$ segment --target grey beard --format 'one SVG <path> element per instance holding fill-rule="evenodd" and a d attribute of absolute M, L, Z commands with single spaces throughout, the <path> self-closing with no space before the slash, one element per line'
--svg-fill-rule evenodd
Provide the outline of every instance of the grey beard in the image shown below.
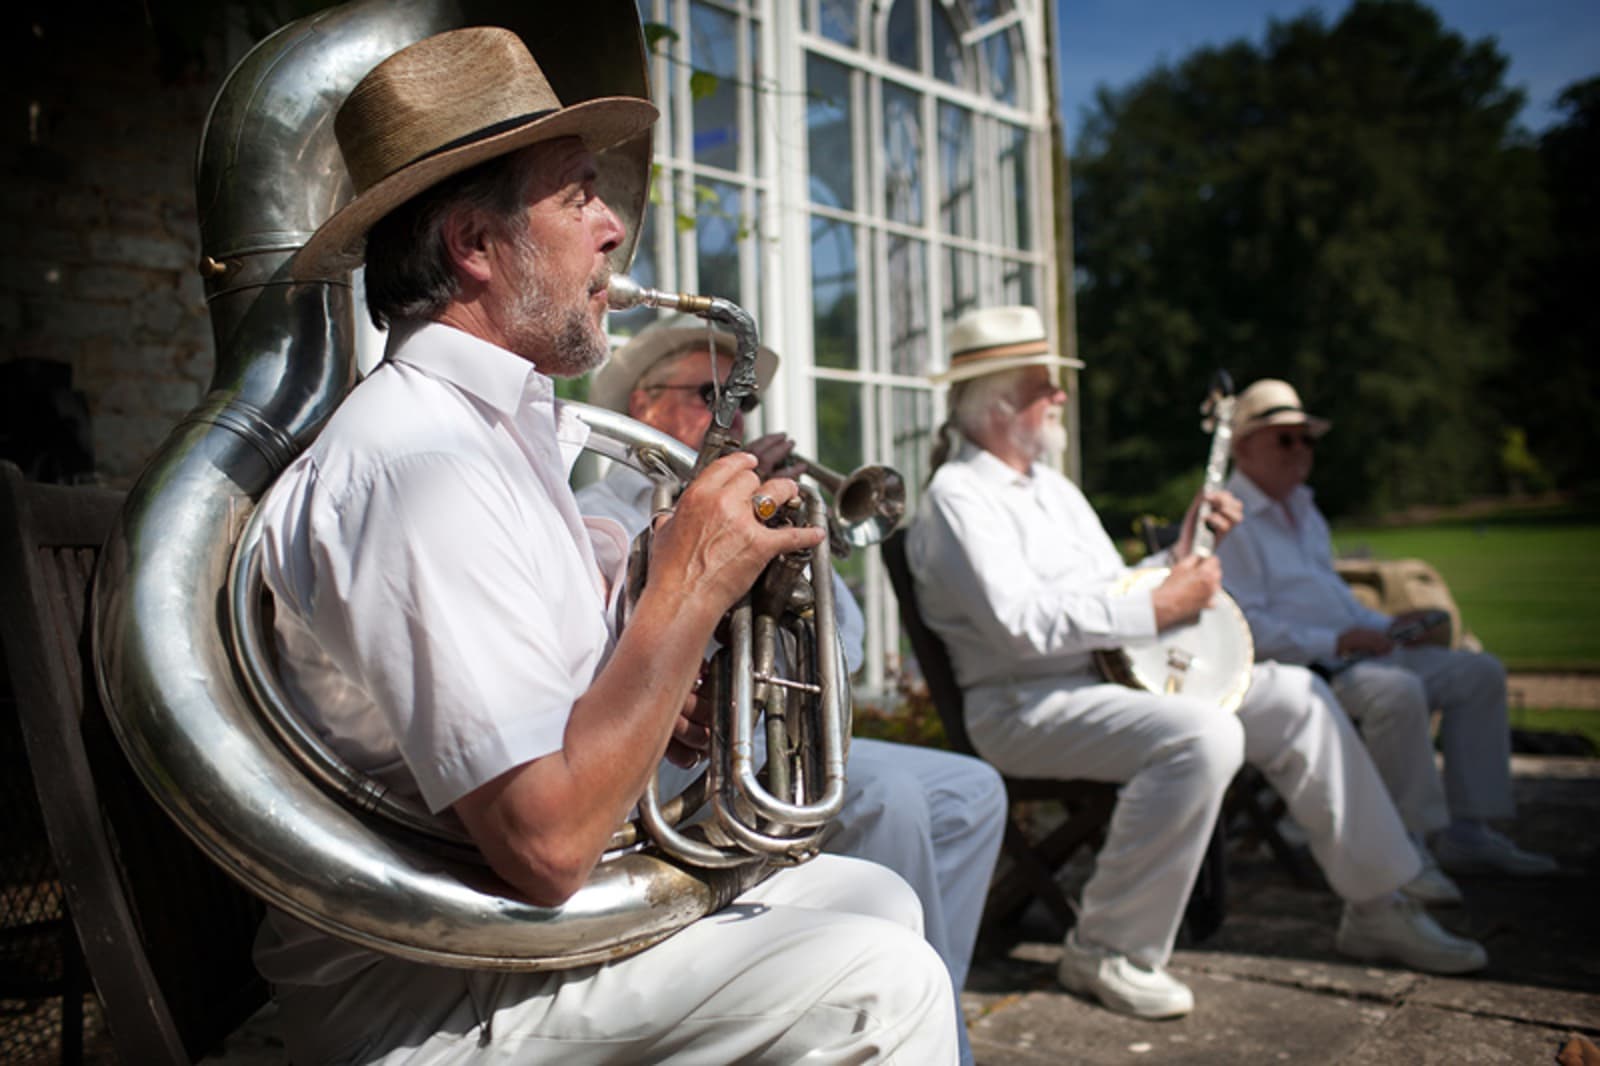
<path fill-rule="evenodd" d="M 609 347 L 603 333 L 589 317 L 587 306 L 559 308 L 544 279 L 542 251 L 519 231 L 514 238 L 518 255 L 520 279 L 506 329 L 513 351 L 532 362 L 540 372 L 555 378 L 578 377 L 601 365 L 609 355 Z"/>

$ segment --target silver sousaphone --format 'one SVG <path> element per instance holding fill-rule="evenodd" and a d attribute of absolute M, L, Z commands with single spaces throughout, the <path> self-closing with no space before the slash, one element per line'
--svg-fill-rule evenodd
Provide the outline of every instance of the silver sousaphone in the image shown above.
<path fill-rule="evenodd" d="M 768 801 L 723 800 L 725 807 L 761 807 L 747 830 L 762 846 L 743 847 L 715 828 L 678 833 L 691 846 L 674 852 L 639 825 L 623 826 L 587 886 L 560 908 L 539 908 L 519 899 L 477 858 L 457 827 L 399 803 L 327 751 L 302 727 L 276 684 L 250 520 L 258 499 L 318 430 L 354 382 L 355 308 L 348 274 L 291 283 L 286 265 L 313 230 L 352 195 L 333 134 L 333 114 L 351 87 L 379 61 L 424 36 L 463 25 L 504 25 L 522 35 L 563 100 L 649 93 L 642 33 L 634 0 L 572 5 L 414 0 L 366 0 L 295 21 L 259 44 L 230 74 L 214 102 L 199 153 L 197 180 L 204 274 L 218 352 L 212 387 L 143 472 L 103 553 L 94 596 L 94 657 L 109 720 L 137 775 L 163 808 L 207 855 L 268 903 L 325 932 L 412 961 L 463 967 L 542 970 L 607 960 L 639 951 L 720 906 L 775 866 L 806 859 L 842 785 L 841 733 L 848 734 L 848 691 L 833 656 L 832 616 L 803 594 L 762 597 L 787 622 L 800 615 L 818 674 L 787 687 L 728 671 L 729 715 L 742 719 L 777 707 L 797 717 L 822 716 L 808 731 L 823 767 L 798 773 Z M 653 472 L 688 478 L 698 456 L 665 436 L 611 412 L 582 408 L 598 451 Z M 648 132 L 603 154 L 600 192 L 628 225 L 628 240 L 612 258 L 619 275 L 630 260 L 650 176 Z M 648 809 L 645 818 L 670 827 L 699 801 L 694 797 Z M 734 642 L 744 659 L 762 659 L 762 650 Z"/>

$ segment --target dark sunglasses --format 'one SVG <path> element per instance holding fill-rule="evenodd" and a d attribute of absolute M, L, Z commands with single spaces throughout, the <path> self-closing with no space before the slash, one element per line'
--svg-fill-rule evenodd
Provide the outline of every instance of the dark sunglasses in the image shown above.
<path fill-rule="evenodd" d="M 713 409 L 717 401 L 719 390 L 717 385 L 711 381 L 696 385 L 653 385 L 645 387 L 645 391 L 651 392 L 662 391 L 694 391 L 708 410 Z M 759 406 L 761 402 L 759 395 L 753 393 L 743 396 L 740 405 L 740 410 L 748 415 Z"/>
<path fill-rule="evenodd" d="M 1279 432 L 1276 439 L 1280 449 L 1287 451 L 1298 445 L 1309 449 L 1314 449 L 1316 444 L 1315 439 L 1308 433 Z"/>

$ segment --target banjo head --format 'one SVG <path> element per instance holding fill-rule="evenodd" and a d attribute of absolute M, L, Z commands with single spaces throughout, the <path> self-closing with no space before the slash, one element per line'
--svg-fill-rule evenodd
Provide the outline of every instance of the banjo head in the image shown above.
<path fill-rule="evenodd" d="M 1096 652 L 1096 659 L 1107 678 L 1130 687 L 1163 694 L 1182 695 L 1214 705 L 1227 712 L 1236 712 L 1249 688 L 1254 660 L 1254 646 L 1247 621 L 1233 599 L 1219 590 L 1211 604 L 1192 621 L 1166 629 L 1151 639 L 1131 642 L 1116 651 Z M 1117 595 L 1153 589 L 1167 577 L 1169 568 L 1130 569 L 1111 589 Z"/>

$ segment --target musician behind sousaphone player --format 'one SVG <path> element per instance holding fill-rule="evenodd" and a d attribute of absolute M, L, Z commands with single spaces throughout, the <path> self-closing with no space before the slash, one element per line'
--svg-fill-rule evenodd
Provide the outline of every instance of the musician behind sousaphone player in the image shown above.
<path fill-rule="evenodd" d="M 314 233 L 295 262 L 310 277 L 365 261 L 369 309 L 391 336 L 385 356 L 262 500 L 264 579 L 275 597 L 277 647 L 296 708 L 358 769 L 435 811 L 453 811 L 494 871 L 532 903 L 555 907 L 575 897 L 665 753 L 689 760 L 708 743 L 694 688 L 703 650 L 721 618 L 774 557 L 820 544 L 821 529 L 767 526 L 758 514 L 767 500 L 782 507 L 799 492 L 792 479 L 758 479 L 750 455 L 729 455 L 707 464 L 657 531 L 650 574 L 626 627 L 611 627 L 628 539 L 614 522 L 582 520 L 567 480 L 585 429 L 555 396 L 553 377 L 579 375 L 603 361 L 611 253 L 627 245 L 624 223 L 600 194 L 607 168 L 631 163 L 606 148 L 649 129 L 657 114 L 647 100 L 611 96 L 563 106 L 519 36 L 478 26 L 436 35 L 404 48 L 365 75 L 342 106 L 334 127 L 357 194 Z M 271 911 L 256 944 L 256 964 L 273 987 L 289 1055 L 296 1063 L 443 1062 L 674 1063 L 836 1061 L 955 1062 L 955 1018 L 947 971 L 920 935 L 920 906 L 903 880 L 872 864 L 825 855 L 774 876 L 638 955 L 554 972 L 470 971 L 382 956 Z"/>
<path fill-rule="evenodd" d="M 982 761 L 952 752 L 858 737 L 850 745 L 846 770 L 848 792 L 824 850 L 877 862 L 901 875 L 923 903 L 925 935 L 948 967 L 955 993 L 963 987 L 1005 825 L 1006 792 L 998 774 Z M 698 450 L 712 422 L 711 405 L 728 376 L 737 339 L 697 318 L 681 316 L 659 320 L 639 332 L 594 373 L 588 402 L 625 414 Z M 606 476 L 578 491 L 577 500 L 582 513 L 613 518 L 634 535 L 650 522 L 652 487 L 648 477 L 631 467 L 613 463 Z M 839 635 L 849 673 L 854 673 L 863 660 L 864 617 L 847 584 L 835 573 L 833 583 Z M 770 432 L 745 443 L 758 458 L 759 474 L 797 476 L 808 470 L 804 459 L 795 454 L 795 442 L 783 432 Z M 736 435 L 745 438 L 745 416 L 752 414 L 781 362 L 777 353 L 762 345 L 756 361 L 757 392 L 734 420 Z M 964 1028 L 960 1032 L 962 1062 L 973 1061 Z M 666 772 L 661 779 L 664 796 L 677 791 Z"/>
<path fill-rule="evenodd" d="M 908 538 L 908 553 L 926 621 L 947 643 L 965 699 L 967 729 L 978 752 L 1008 776 L 1098 780 L 1122 784 L 1108 834 L 1083 893 L 1080 919 L 1065 941 L 1057 978 L 1069 989 L 1093 996 L 1110 1009 L 1150 1018 L 1184 1015 L 1194 1006 L 1191 991 L 1166 969 L 1183 911 L 1228 783 L 1246 760 L 1261 770 L 1306 829 L 1314 856 L 1345 905 L 1334 946 L 1344 954 L 1443 974 L 1476 971 L 1488 961 L 1480 944 L 1447 933 L 1403 890 L 1424 868 L 1356 732 L 1322 680 L 1304 668 L 1265 662 L 1253 668 L 1249 690 L 1235 715 L 1189 697 L 1141 691 L 1106 681 L 1094 670 L 1091 654 L 1190 620 L 1219 589 L 1219 565 L 1189 556 L 1187 528 L 1169 561 L 1173 572 L 1153 590 L 1115 591 L 1127 568 L 1083 494 L 1056 469 L 1065 396 L 1055 371 L 1070 362 L 1053 354 L 1040 314 L 1025 306 L 968 312 L 950 331 L 950 369 L 933 380 L 950 384 L 949 415 L 935 450 L 932 475 Z M 1213 531 L 1224 538 L 1240 515 L 1238 501 L 1220 493 L 1211 498 Z"/>
<path fill-rule="evenodd" d="M 1404 634 L 1420 611 L 1392 617 L 1362 605 L 1333 567 L 1330 529 L 1308 488 L 1316 441 L 1332 427 L 1330 421 L 1306 413 L 1296 390 L 1285 381 L 1264 378 L 1247 388 L 1235 405 L 1233 447 L 1236 467 L 1228 486 L 1243 501 L 1248 519 L 1220 552 L 1225 568 L 1225 584 L 1249 620 L 1258 657 L 1312 665 L 1326 672 L 1343 707 L 1355 718 L 1408 828 L 1419 841 L 1426 837 L 1436 861 L 1450 873 L 1535 876 L 1558 869 L 1551 857 L 1526 851 L 1489 826 L 1489 819 L 1508 819 L 1515 813 L 1510 770 L 1505 670 L 1492 655 L 1434 645 L 1422 633 Z M 1444 778 L 1441 783 L 1429 731 L 1433 708 L 1441 710 L 1440 740 L 1444 755 Z"/>

